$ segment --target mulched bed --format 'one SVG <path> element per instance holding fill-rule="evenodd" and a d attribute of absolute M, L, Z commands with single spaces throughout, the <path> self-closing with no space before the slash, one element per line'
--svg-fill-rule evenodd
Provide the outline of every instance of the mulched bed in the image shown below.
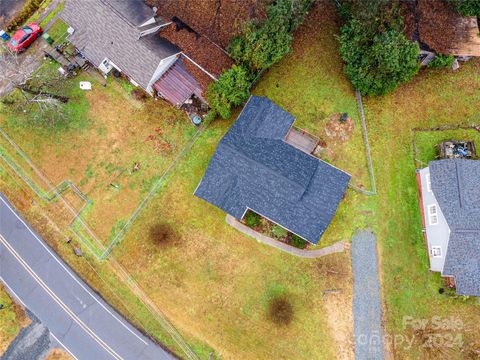
<path fill-rule="evenodd" d="M 330 159 L 335 159 L 341 152 L 341 148 L 339 148 L 342 144 L 352 139 L 354 130 L 354 122 L 349 116 L 343 124 L 339 120 L 342 114 L 338 113 L 330 115 L 324 129 L 324 137 L 322 137 L 317 147 L 314 151 L 314 155 L 321 158 L 325 156 Z"/>
<path fill-rule="evenodd" d="M 344 143 L 348 141 L 352 138 L 354 129 L 354 122 L 349 116 L 344 123 L 339 121 L 341 114 L 340 113 L 331 115 L 326 125 L 325 130 L 326 137 L 330 140 L 327 142 L 333 142 L 333 145 L 340 144 Z"/>

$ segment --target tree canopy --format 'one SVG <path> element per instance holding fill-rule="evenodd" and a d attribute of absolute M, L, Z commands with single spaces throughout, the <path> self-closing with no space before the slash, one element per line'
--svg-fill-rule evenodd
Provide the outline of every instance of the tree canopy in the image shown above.
<path fill-rule="evenodd" d="M 480 1 L 478 0 L 446 0 L 453 5 L 457 12 L 465 16 L 475 16 L 480 17 Z"/>
<path fill-rule="evenodd" d="M 397 8 L 391 1 L 383 0 L 369 0 L 365 2 L 358 0 L 345 0 L 340 2 L 339 11 L 345 22 L 341 29 L 340 36 L 340 55 L 345 63 L 344 72 L 357 90 L 366 95 L 381 95 L 393 90 L 401 84 L 412 79 L 419 69 L 417 58 L 419 54 L 419 48 L 417 44 L 408 40 L 401 31 L 402 19 Z"/>
<path fill-rule="evenodd" d="M 231 69 L 224 71 L 217 81 L 211 83 L 207 91 L 207 99 L 212 110 L 223 118 L 229 118 L 231 115 L 231 110 L 232 106 L 237 106 L 242 104 L 248 98 L 251 81 L 249 73 L 243 66 L 233 65 Z"/>

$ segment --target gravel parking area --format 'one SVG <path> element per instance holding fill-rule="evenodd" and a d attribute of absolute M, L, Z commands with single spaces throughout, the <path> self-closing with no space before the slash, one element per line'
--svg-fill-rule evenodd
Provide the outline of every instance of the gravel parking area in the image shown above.
<path fill-rule="evenodd" d="M 352 265 L 354 280 L 353 313 L 354 317 L 354 332 L 355 358 L 358 360 L 375 360 L 384 358 L 384 350 L 381 307 L 380 290 L 380 286 L 378 272 L 378 262 L 375 235 L 370 231 L 363 230 L 358 232 L 352 240 Z"/>
<path fill-rule="evenodd" d="M 21 330 L 2 357 L 0 357 L 0 360 L 34 360 L 43 358 L 50 349 L 50 334 L 48 329 L 30 312 L 26 310 L 32 321 L 29 326 Z"/>

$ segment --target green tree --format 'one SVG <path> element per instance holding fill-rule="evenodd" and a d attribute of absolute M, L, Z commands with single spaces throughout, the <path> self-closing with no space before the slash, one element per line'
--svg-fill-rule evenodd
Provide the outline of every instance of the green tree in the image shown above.
<path fill-rule="evenodd" d="M 269 67 L 278 61 L 291 51 L 292 33 L 299 25 L 303 21 L 311 1 L 309 0 L 278 0 L 267 7 L 267 19 L 262 22 L 258 22 L 252 21 L 247 23 L 243 32 L 241 35 L 232 39 L 229 49 L 230 55 L 239 63 L 245 64 L 254 74 Z"/>
<path fill-rule="evenodd" d="M 480 1 L 478 0 L 447 0 L 449 3 L 453 5 L 457 12 L 465 16 L 475 16 L 480 17 Z"/>
<path fill-rule="evenodd" d="M 232 106 L 236 106 L 240 105 L 248 99 L 251 82 L 250 75 L 248 71 L 244 66 L 234 65 L 231 68 L 223 72 L 217 81 L 211 83 L 207 91 L 207 99 L 212 110 L 223 118 L 225 119 L 230 117 Z"/>
<path fill-rule="evenodd" d="M 393 90 L 402 83 L 411 80 L 419 69 L 417 58 L 419 54 L 418 44 L 408 41 L 402 33 L 392 29 L 377 33 L 372 37 L 368 31 L 364 31 L 363 25 L 357 20 L 352 20 L 341 28 L 340 43 L 340 54 L 345 63 L 345 72 L 356 89 L 366 95 L 381 95 Z"/>
<path fill-rule="evenodd" d="M 452 55 L 436 55 L 434 59 L 428 63 L 427 67 L 436 69 L 441 68 L 452 67 L 453 64 L 456 58 Z"/>

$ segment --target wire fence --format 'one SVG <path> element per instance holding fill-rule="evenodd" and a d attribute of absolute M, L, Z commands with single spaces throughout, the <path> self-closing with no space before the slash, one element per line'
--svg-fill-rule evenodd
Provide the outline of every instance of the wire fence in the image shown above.
<path fill-rule="evenodd" d="M 371 156 L 371 149 L 369 144 L 368 133 L 361 94 L 357 89 L 355 92 L 357 104 L 359 112 L 361 122 L 363 139 L 365 147 L 367 162 L 368 169 L 372 190 L 366 190 L 359 187 L 350 183 L 348 186 L 354 190 L 368 196 L 372 196 L 377 194 L 377 190 L 372 159 Z"/>
<path fill-rule="evenodd" d="M 105 259 L 109 256 L 113 249 L 120 241 L 132 224 L 137 218 L 152 198 L 159 190 L 178 163 L 191 149 L 200 136 L 208 127 L 211 121 L 211 120 L 202 125 L 202 127 L 198 129 L 194 135 L 190 140 L 183 148 L 159 179 L 156 181 L 147 195 L 140 204 L 134 211 L 132 215 L 108 246 L 104 253 L 101 255 L 101 259 Z"/>
<path fill-rule="evenodd" d="M 210 121 L 204 123 L 195 133 L 154 185 L 127 222 L 107 247 L 100 242 L 81 217 L 81 213 L 87 209 L 92 203 L 74 184 L 67 180 L 57 186 L 53 186 L 46 176 L 38 169 L 23 151 L 8 135 L 1 127 L 0 134 L 12 147 L 15 151 L 34 173 L 44 183 L 48 190 L 46 191 L 28 176 L 7 151 L 0 144 L 0 157 L 29 188 L 41 199 L 48 203 L 60 200 L 71 213 L 73 218 L 68 227 L 98 261 L 108 259 L 115 272 L 146 308 L 152 316 L 171 337 L 175 343 L 182 351 L 185 358 L 195 360 L 199 358 L 167 318 L 130 275 L 113 256 L 109 256 L 114 247 L 118 243 L 141 213 L 148 203 L 158 191 L 179 162 L 191 149 L 200 136 L 209 127 Z M 86 203 L 78 213 L 64 198 L 62 194 L 70 189 Z M 66 239 L 70 236 L 62 231 L 56 226 Z M 113 294 L 119 297 L 114 290 L 110 288 Z M 94 239 L 95 245 L 88 238 Z M 148 334 L 153 339 L 154 335 Z M 86 232 L 86 235 L 81 232 Z"/>

